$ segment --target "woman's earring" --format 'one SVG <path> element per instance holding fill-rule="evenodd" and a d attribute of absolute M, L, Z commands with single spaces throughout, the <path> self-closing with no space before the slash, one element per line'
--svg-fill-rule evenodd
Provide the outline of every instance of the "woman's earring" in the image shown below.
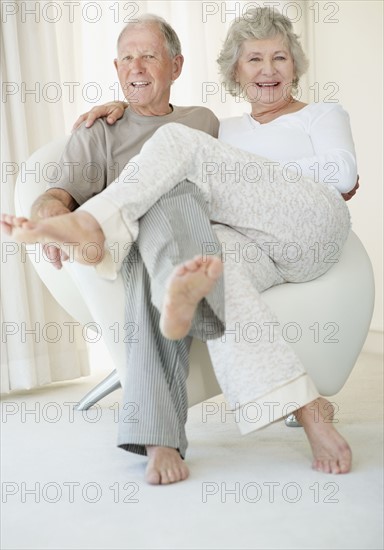
<path fill-rule="evenodd" d="M 295 77 L 292 81 L 292 90 L 293 94 L 296 94 L 298 90 L 299 77 Z"/>

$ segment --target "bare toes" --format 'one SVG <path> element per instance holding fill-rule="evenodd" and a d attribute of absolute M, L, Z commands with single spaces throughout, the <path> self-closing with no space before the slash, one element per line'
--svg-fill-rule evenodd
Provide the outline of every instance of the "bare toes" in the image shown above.
<path fill-rule="evenodd" d="M 217 279 L 221 274 L 223 270 L 223 266 L 222 262 L 218 257 L 214 257 L 208 267 L 207 273 L 210 278 Z"/>
<path fill-rule="evenodd" d="M 159 484 L 164 485 L 164 484 L 168 484 L 169 482 L 168 476 L 166 470 L 159 470 Z"/>
<path fill-rule="evenodd" d="M 161 484 L 161 478 L 160 473 L 153 469 L 150 470 L 146 472 L 146 480 L 149 484 L 156 485 Z"/>
<path fill-rule="evenodd" d="M 184 463 L 179 453 L 176 449 L 168 448 L 164 447 L 148 446 L 147 449 L 149 460 L 146 472 L 146 481 L 151 484 L 161 485 L 165 485 L 184 480 L 188 475 L 188 469 Z"/>
<path fill-rule="evenodd" d="M 185 468 L 181 468 L 180 471 L 180 479 L 183 480 L 187 479 L 189 475 L 189 471 Z"/>
<path fill-rule="evenodd" d="M 350 462 L 348 461 L 340 461 L 339 465 L 340 467 L 340 472 L 338 473 L 348 473 L 350 470 Z"/>
<path fill-rule="evenodd" d="M 167 471 L 167 475 L 168 481 L 169 483 L 173 483 L 179 481 L 180 478 L 179 477 L 177 473 L 172 469 L 168 469 Z"/>
<path fill-rule="evenodd" d="M 175 269 L 168 280 L 166 292 L 163 303 L 160 324 L 160 329 L 165 337 L 174 340 L 180 339 L 187 335 L 191 327 L 196 310 L 200 301 L 209 294 L 212 290 L 223 269 L 223 265 L 220 259 L 216 257 L 209 257 L 207 261 L 204 261 L 202 256 L 196 256 Z"/>
<path fill-rule="evenodd" d="M 340 469 L 339 467 L 338 460 L 332 460 L 329 465 L 330 469 L 330 472 L 328 473 L 336 474 L 340 473 Z"/>
<path fill-rule="evenodd" d="M 196 258 L 184 262 L 185 271 L 190 271 L 194 272 L 198 270 L 200 266 L 200 264 L 197 260 Z"/>

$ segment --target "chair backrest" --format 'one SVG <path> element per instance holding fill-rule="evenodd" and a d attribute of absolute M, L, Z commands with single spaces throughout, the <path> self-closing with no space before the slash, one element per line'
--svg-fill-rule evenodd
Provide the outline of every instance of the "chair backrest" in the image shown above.
<path fill-rule="evenodd" d="M 45 175 L 49 169 L 57 165 L 69 136 L 63 136 L 45 145 L 32 154 L 22 165 L 15 187 L 15 207 L 17 215 L 29 217 L 32 204 L 38 196 L 46 190 L 46 184 Z M 27 253 L 40 277 L 51 293 L 64 309 L 78 321 L 82 324 L 86 324 L 92 321 L 92 316 L 71 276 L 66 268 L 59 271 L 54 268 L 42 253 L 41 248 L 33 245 L 26 245 Z"/>
<path fill-rule="evenodd" d="M 309 282 L 297 284 L 291 283 L 276 286 L 263 293 L 263 298 L 277 314 L 283 332 L 302 361 L 307 371 L 314 381 L 320 393 L 330 395 L 337 393 L 344 385 L 360 353 L 366 338 L 372 317 L 374 304 L 374 279 L 372 265 L 363 244 L 354 232 L 351 230 L 340 259 L 322 276 Z"/>

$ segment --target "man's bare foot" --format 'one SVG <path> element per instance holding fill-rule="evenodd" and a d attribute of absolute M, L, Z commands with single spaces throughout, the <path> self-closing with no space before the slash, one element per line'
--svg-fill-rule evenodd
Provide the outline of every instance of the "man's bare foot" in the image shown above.
<path fill-rule="evenodd" d="M 1 225 L 5 232 L 11 235 L 19 242 L 28 244 L 38 242 L 44 245 L 48 243 L 55 243 L 69 258 L 83 264 L 97 264 L 102 260 L 104 251 L 104 244 L 105 238 L 100 226 L 94 217 L 85 211 L 80 211 L 47 218 L 38 221 L 34 221 L 5 214 L 1 218 Z"/>
<path fill-rule="evenodd" d="M 188 468 L 177 450 L 169 447 L 151 446 L 146 446 L 147 454 L 149 459 L 146 471 L 146 481 L 150 484 L 156 485 L 173 483 L 185 480 L 189 474 Z"/>
<path fill-rule="evenodd" d="M 298 410 L 295 414 L 302 425 L 305 431 L 311 446 L 314 458 L 312 465 L 313 469 L 326 473 L 338 474 L 350 472 L 351 467 L 352 455 L 350 447 L 343 437 L 339 434 L 332 424 L 330 415 L 333 416 L 333 408 L 329 401 L 320 397 Z"/>
<path fill-rule="evenodd" d="M 221 259 L 215 256 L 209 256 L 204 259 L 201 255 L 196 257 L 175 268 L 168 281 L 160 321 L 160 327 L 161 331 L 166 338 L 173 340 L 177 340 L 182 338 L 188 334 L 198 304 L 213 288 L 218 279 L 221 275 L 223 270 L 223 265 Z"/>

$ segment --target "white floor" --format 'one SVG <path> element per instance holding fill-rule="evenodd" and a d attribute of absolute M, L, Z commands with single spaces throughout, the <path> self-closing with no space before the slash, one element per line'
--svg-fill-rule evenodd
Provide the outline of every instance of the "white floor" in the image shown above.
<path fill-rule="evenodd" d="M 281 422 L 245 437 L 240 436 L 233 418 L 212 415 L 203 423 L 201 403 L 190 409 L 188 432 L 190 446 L 187 459 L 192 474 L 186 482 L 164 487 L 147 486 L 143 481 L 145 458 L 126 453 L 115 446 L 120 390 L 108 397 L 89 413 L 73 412 L 70 403 L 77 400 L 111 369 L 98 371 L 92 376 L 66 385 L 58 384 L 35 392 L 8 396 L 3 400 L 1 429 L 2 447 L 2 549 L 225 549 L 383 549 L 382 369 L 382 356 L 362 354 L 343 391 L 332 399 L 338 406 L 339 429 L 351 444 L 354 454 L 353 472 L 343 476 L 324 475 L 311 470 L 309 449 L 302 428 L 288 428 Z M 220 395 L 212 406 L 224 411 Z"/>

